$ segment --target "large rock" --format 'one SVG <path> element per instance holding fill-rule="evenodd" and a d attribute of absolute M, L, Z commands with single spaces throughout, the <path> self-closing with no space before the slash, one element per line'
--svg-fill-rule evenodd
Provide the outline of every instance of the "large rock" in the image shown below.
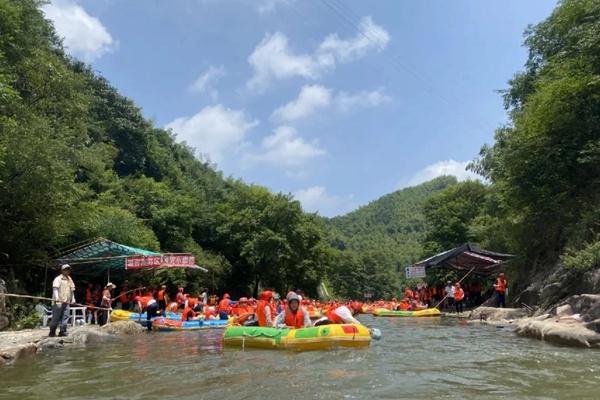
<path fill-rule="evenodd" d="M 523 318 L 528 316 L 530 312 L 526 309 L 514 308 L 504 308 L 488 307 L 482 306 L 475 309 L 471 312 L 470 319 L 473 320 L 481 320 L 489 322 L 505 322 Z"/>
<path fill-rule="evenodd" d="M 134 321 L 115 321 L 117 322 L 112 322 L 101 327 L 100 330 L 104 333 L 115 335 L 132 335 L 141 333 L 145 331 L 145 328 L 138 323 Z"/>
<path fill-rule="evenodd" d="M 580 347 L 600 347 L 600 335 L 582 324 L 577 322 L 567 323 L 561 323 L 558 319 L 552 318 L 541 320 L 534 318 L 528 318 L 518 322 L 516 332 L 519 336 L 531 337 L 559 344 Z"/>
<path fill-rule="evenodd" d="M 35 343 L 29 343 L 12 347 L 11 347 L 0 352 L 0 365 L 10 365 L 19 359 L 33 355 L 37 352 L 37 347 Z"/>
<path fill-rule="evenodd" d="M 518 305 L 525 304 L 531 306 L 539 306 L 539 314 L 544 313 L 551 307 L 569 296 L 587 293 L 600 293 L 600 268 L 585 272 L 578 271 L 566 268 L 560 261 L 553 265 L 549 265 L 542 268 L 538 267 L 539 272 L 528 280 L 531 282 L 519 293 L 515 296 L 514 303 Z"/>
<path fill-rule="evenodd" d="M 83 345 L 105 341 L 111 339 L 113 336 L 107 333 L 101 331 L 97 329 L 90 327 L 85 327 L 76 330 L 69 336 L 73 344 L 78 345 Z"/>

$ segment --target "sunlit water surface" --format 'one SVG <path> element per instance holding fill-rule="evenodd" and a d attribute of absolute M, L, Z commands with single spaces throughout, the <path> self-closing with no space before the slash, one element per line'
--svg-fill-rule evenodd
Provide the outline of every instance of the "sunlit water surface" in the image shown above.
<path fill-rule="evenodd" d="M 0 370 L 0 399 L 87 399 L 92 398 L 129 399 L 368 399 L 600 399 L 600 351 L 555 346 L 531 339 L 519 338 L 507 329 L 472 325 L 455 319 L 433 318 L 378 318 L 360 316 L 364 323 L 381 329 L 384 339 L 372 343 L 369 348 L 296 353 L 284 351 L 222 348 L 221 331 L 153 333 L 119 339 L 78 349 L 50 352 Z"/>

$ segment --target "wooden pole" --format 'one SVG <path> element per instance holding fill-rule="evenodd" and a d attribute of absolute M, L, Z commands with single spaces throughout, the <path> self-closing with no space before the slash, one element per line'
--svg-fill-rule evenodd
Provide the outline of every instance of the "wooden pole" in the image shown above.
<path fill-rule="evenodd" d="M 461 283 L 465 278 L 473 272 L 475 268 L 473 267 L 469 272 L 460 279 L 457 283 Z M 449 293 L 447 293 L 442 300 L 441 300 L 436 304 L 435 308 L 436 308 L 448 297 Z"/>
<path fill-rule="evenodd" d="M 8 294 L 0 294 L 0 298 L 5 297 L 25 298 L 38 300 L 49 301 L 53 302 L 56 301 L 50 298 L 36 296 L 24 295 L 14 294 L 10 294 L 6 293 Z M 69 305 L 77 306 L 82 307 L 88 307 L 90 306 L 82 304 L 76 303 L 70 303 Z M 109 311 L 113 309 L 93 306 L 96 309 L 101 310 L 105 310 Z"/>

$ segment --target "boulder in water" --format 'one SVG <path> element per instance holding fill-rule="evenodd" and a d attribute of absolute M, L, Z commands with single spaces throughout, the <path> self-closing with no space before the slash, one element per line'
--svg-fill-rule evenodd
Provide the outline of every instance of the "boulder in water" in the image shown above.
<path fill-rule="evenodd" d="M 141 333 L 145 331 L 145 328 L 138 323 L 134 321 L 116 321 L 105 325 L 100 328 L 101 332 L 113 335 L 119 335 L 117 336 L 126 335 L 132 335 Z"/>

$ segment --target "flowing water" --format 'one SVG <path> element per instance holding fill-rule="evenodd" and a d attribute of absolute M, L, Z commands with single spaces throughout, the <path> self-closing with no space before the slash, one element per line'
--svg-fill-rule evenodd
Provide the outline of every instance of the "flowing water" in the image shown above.
<path fill-rule="evenodd" d="M 296 353 L 284 351 L 222 348 L 220 331 L 153 333 L 124 338 L 79 349 L 51 352 L 0 370 L 0 399 L 82 399 L 97 398 L 122 399 L 370 399 L 600 399 L 600 351 L 553 346 L 536 340 L 517 337 L 507 329 L 473 325 L 454 319 L 434 318 L 410 319 L 360 317 L 365 323 L 380 328 L 383 334 L 382 340 L 373 342 L 369 348 Z"/>

